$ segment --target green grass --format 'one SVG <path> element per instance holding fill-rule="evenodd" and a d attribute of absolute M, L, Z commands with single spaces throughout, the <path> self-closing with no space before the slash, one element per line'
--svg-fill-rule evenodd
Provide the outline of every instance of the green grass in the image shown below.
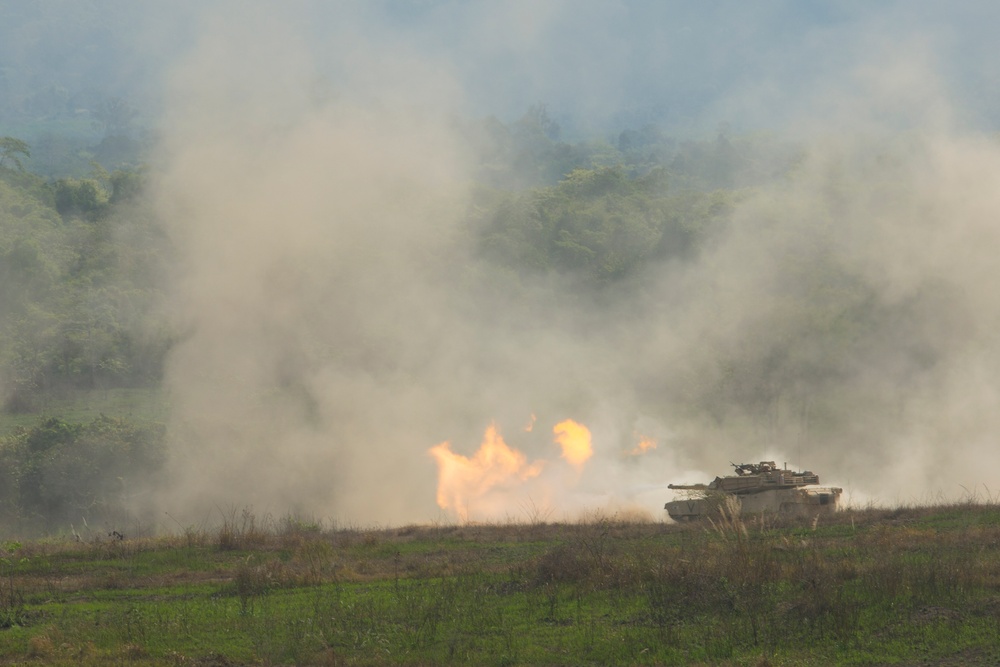
<path fill-rule="evenodd" d="M 1000 507 L 968 504 L 957 506 L 845 512 L 818 522 L 725 518 L 712 524 L 680 526 L 600 520 L 584 524 L 417 526 L 381 530 L 325 529 L 310 523 L 260 521 L 247 513 L 229 518 L 219 529 L 164 537 L 66 542 L 47 540 L 21 544 L 0 566 L 0 619 L 9 619 L 0 633 L 0 663 L 178 665 L 290 664 L 397 665 L 456 664 L 489 665 L 551 664 L 724 665 L 1000 665 Z"/>
<path fill-rule="evenodd" d="M 162 390 L 154 388 L 118 388 L 114 389 L 71 392 L 61 398 L 46 397 L 39 404 L 36 411 L 27 413 L 10 413 L 0 411 L 0 436 L 7 435 L 19 427 L 32 427 L 47 417 L 56 416 L 67 422 L 86 423 L 102 415 L 134 419 L 140 421 L 165 421 L 169 411 L 169 399 Z"/>

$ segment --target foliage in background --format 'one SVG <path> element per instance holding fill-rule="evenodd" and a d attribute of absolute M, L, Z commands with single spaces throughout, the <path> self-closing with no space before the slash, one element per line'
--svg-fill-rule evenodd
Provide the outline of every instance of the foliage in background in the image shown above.
<path fill-rule="evenodd" d="M 753 312 L 743 313 L 734 334 L 708 327 L 685 362 L 665 373 L 661 363 L 633 370 L 636 410 L 658 417 L 668 405 L 712 424 L 737 424 L 778 443 L 782 432 L 865 441 L 879 437 L 861 416 L 900 413 L 897 395 L 869 383 L 857 391 L 851 379 L 873 364 L 890 359 L 884 386 L 907 386 L 914 372 L 941 364 L 936 327 L 920 326 L 939 310 L 960 316 L 953 288 L 943 280 L 891 301 L 837 249 L 837 240 L 853 223 L 841 200 L 847 187 L 859 198 L 893 196 L 893 172 L 879 165 L 879 179 L 858 178 L 824 190 L 816 210 L 797 209 L 782 186 L 799 178 L 799 150 L 768 135 L 736 136 L 722 126 L 714 139 L 699 141 L 669 137 L 652 125 L 622 131 L 616 137 L 570 142 L 541 104 L 508 125 L 494 118 L 459 126 L 480 159 L 465 229 L 477 256 L 461 263 L 470 302 L 490 304 L 478 296 L 494 294 L 529 311 L 553 302 L 570 309 L 631 317 L 676 317 L 664 300 L 686 298 L 706 310 L 726 308 L 726 285 L 697 271 L 726 271 L 698 261 L 728 243 L 738 245 L 731 263 L 758 261 L 767 267 L 756 293 L 768 295 Z M 149 174 L 143 169 L 106 167 L 92 160 L 89 172 L 51 180 L 32 173 L 26 158 L 22 169 L 9 160 L 0 167 L 0 409 L 8 415 L 48 414 L 75 394 L 158 388 L 170 349 L 177 337 L 165 316 L 164 290 L 174 261 L 173 248 L 144 195 Z M 110 127 L 128 123 L 129 108 L 118 103 L 107 106 Z M 11 156 L 35 158 L 38 149 L 11 141 Z M 766 283 L 771 272 L 780 285 Z M 756 250 L 756 259 L 739 254 Z"/>
<path fill-rule="evenodd" d="M 38 177 L 0 168 L 0 315 L 0 400 L 7 411 L 34 411 L 49 397 L 68 390 L 156 384 L 170 337 L 163 323 L 155 315 L 160 296 L 162 272 L 169 261 L 169 248 L 151 213 L 142 204 L 144 172 L 135 170 L 108 172 L 95 163 L 90 177 L 46 182 Z"/>
<path fill-rule="evenodd" d="M 30 154 L 28 144 L 22 140 L 7 136 L 0 137 L 0 168 L 15 168 L 20 171 L 25 170 L 20 157 L 29 158 Z"/>
<path fill-rule="evenodd" d="M 162 425 L 137 423 L 125 419 L 102 416 L 87 423 L 69 423 L 57 418 L 49 418 L 30 428 L 21 428 L 0 439 L 0 519 L 6 532 L 21 534 L 42 534 L 47 531 L 65 530 L 72 526 L 113 522 L 118 525 L 128 518 L 133 496 L 147 489 L 161 467 L 165 456 L 163 441 L 164 431 Z"/>
<path fill-rule="evenodd" d="M 89 174 L 48 180 L 22 170 L 19 156 L 33 154 L 25 142 L 7 136 L 4 156 L 10 164 L 0 167 L 0 399 L 6 411 L 34 412 L 65 391 L 157 385 L 164 360 L 174 337 L 161 315 L 161 290 L 172 257 L 169 243 L 143 198 L 146 170 L 122 167 L 111 171 L 92 159 Z M 486 261 L 522 276 L 551 272 L 585 277 L 584 289 L 629 277 L 653 262 L 695 257 L 699 243 L 724 224 L 739 191 L 719 189 L 719 170 L 736 175 L 750 153 L 761 163 L 788 164 L 772 156 L 790 154 L 787 149 L 765 141 L 674 142 L 652 129 L 622 134 L 617 143 L 560 141 L 560 127 L 540 104 L 508 126 L 493 118 L 463 128 L 481 155 L 479 197 L 468 222 Z M 97 106 L 108 113 L 107 125 L 121 132 L 133 114 L 123 100 L 113 100 Z M 722 151 L 718 142 L 744 147 Z M 110 134 L 101 144 L 126 139 Z"/>
<path fill-rule="evenodd" d="M 685 260 L 696 256 L 699 244 L 724 222 L 738 196 L 730 192 L 673 191 L 668 188 L 670 177 L 664 168 L 656 168 L 639 177 L 630 177 L 622 165 L 589 169 L 575 169 L 556 185 L 517 193 L 495 195 L 492 204 L 480 208 L 481 247 L 485 256 L 505 268 L 524 274 L 555 272 L 586 277 L 593 286 L 628 277 L 653 261 Z"/>

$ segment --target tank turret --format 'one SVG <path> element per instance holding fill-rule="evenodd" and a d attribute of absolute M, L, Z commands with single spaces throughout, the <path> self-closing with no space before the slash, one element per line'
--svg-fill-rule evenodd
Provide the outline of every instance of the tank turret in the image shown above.
<path fill-rule="evenodd" d="M 688 492 L 686 498 L 667 502 L 665 508 L 671 518 L 677 521 L 696 519 L 710 514 L 722 504 L 742 512 L 756 513 L 767 512 L 810 515 L 836 511 L 842 489 L 835 487 L 819 487 L 819 476 L 809 471 L 799 472 L 777 467 L 774 461 L 763 461 L 758 463 L 744 464 L 733 464 L 734 474 L 716 478 L 708 484 L 670 484 L 667 488 Z"/>

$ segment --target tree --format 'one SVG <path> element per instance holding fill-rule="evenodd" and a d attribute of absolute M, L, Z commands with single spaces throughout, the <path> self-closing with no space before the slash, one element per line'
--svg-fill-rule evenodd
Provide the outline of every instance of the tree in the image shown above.
<path fill-rule="evenodd" d="M 20 171 L 24 170 L 23 164 L 18 156 L 30 157 L 30 153 L 28 144 L 21 140 L 8 136 L 0 137 L 0 168 L 5 168 L 5 163 L 9 161 Z"/>
<path fill-rule="evenodd" d="M 95 125 L 104 130 L 105 137 L 120 136 L 128 136 L 131 131 L 133 122 L 139 113 L 124 99 L 115 96 L 103 101 L 95 111 Z"/>
<path fill-rule="evenodd" d="M 50 394 L 66 389 L 127 386 L 156 382 L 172 339 L 170 329 L 154 315 L 160 295 L 158 288 L 171 256 L 168 240 L 142 196 L 143 171 L 109 171 L 95 165 L 90 178 L 65 179 L 37 188 L 30 173 L 0 172 L 0 410 L 32 411 L 45 406 Z"/>
<path fill-rule="evenodd" d="M 62 178 L 53 184 L 54 199 L 56 208 L 60 215 L 65 217 L 74 215 L 83 217 L 93 220 L 105 213 L 107 208 L 108 198 L 101 185 L 97 180 L 90 178 L 81 179 L 69 178 Z"/>
<path fill-rule="evenodd" d="M 557 185 L 481 202 L 481 248 L 492 261 L 515 272 L 554 272 L 587 276 L 597 283 L 607 283 L 633 275 L 646 264 L 666 259 L 683 260 L 694 258 L 700 242 L 729 217 L 735 195 L 725 192 L 670 191 L 666 169 L 657 168 L 637 177 L 630 177 L 622 166 L 574 169 Z"/>
<path fill-rule="evenodd" d="M 525 136 L 530 139 L 535 139 L 539 137 L 544 137 L 552 141 L 558 140 L 560 132 L 560 125 L 549 116 L 546 105 L 540 104 L 531 107 L 515 124 L 515 132 Z"/>
<path fill-rule="evenodd" d="M 70 423 L 57 418 L 47 418 L 31 427 L 22 427 L 7 435 L 0 436 L 0 481 L 6 482 L 0 493 L 0 514 L 9 522 L 19 522 L 25 530 L 58 529 L 80 519 L 98 521 L 127 516 L 131 488 L 141 489 L 151 485 L 165 458 L 163 426 L 155 423 L 143 423 L 103 416 L 86 423 Z"/>

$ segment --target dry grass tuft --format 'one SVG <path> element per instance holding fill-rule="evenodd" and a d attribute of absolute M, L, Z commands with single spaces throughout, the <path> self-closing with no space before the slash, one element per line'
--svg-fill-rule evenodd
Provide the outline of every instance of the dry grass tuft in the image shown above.
<path fill-rule="evenodd" d="M 26 657 L 30 659 L 46 660 L 50 660 L 56 655 L 56 648 L 54 642 L 47 634 L 33 636 L 29 639 L 27 645 Z"/>
<path fill-rule="evenodd" d="M 266 547 L 276 534 L 274 523 L 269 514 L 262 519 L 258 519 L 252 508 L 244 508 L 237 513 L 237 509 L 231 509 L 223 514 L 223 521 L 218 531 L 217 541 L 219 549 L 224 551 L 257 549 Z"/>

